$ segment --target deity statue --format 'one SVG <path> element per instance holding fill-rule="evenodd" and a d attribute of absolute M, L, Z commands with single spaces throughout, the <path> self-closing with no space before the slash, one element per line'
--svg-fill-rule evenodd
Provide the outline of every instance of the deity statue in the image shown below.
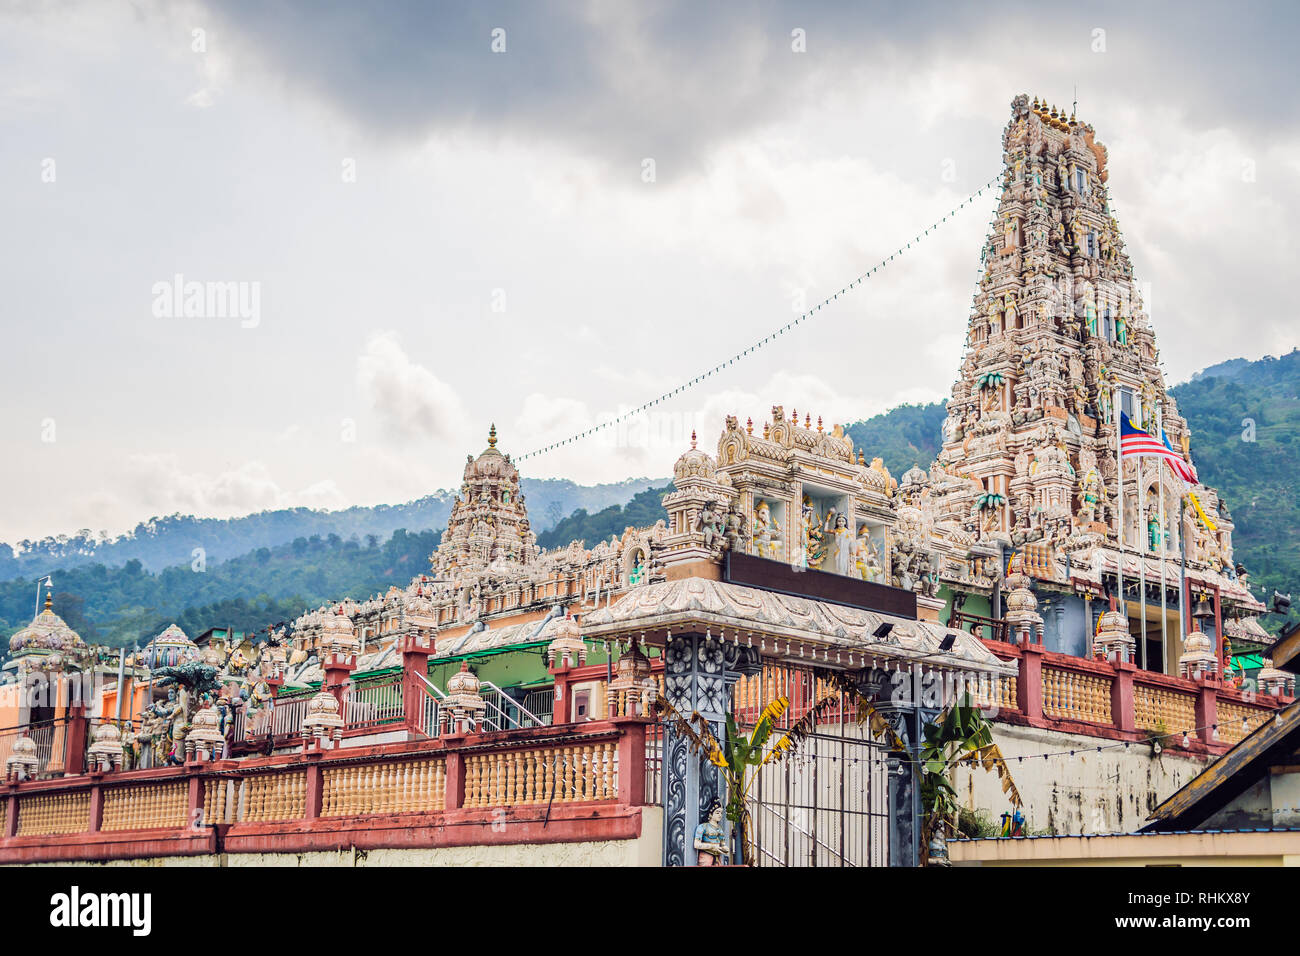
<path fill-rule="evenodd" d="M 827 514 L 826 531 L 830 534 L 827 550 L 829 561 L 828 570 L 841 575 L 851 575 L 854 569 L 855 544 L 846 514 L 837 514 L 832 508 Z"/>
<path fill-rule="evenodd" d="M 713 504 L 705 502 L 697 518 L 696 530 L 703 533 L 705 547 L 709 549 L 713 548 L 723 532 L 723 524 L 721 516 L 717 512 Z"/>
<path fill-rule="evenodd" d="M 760 500 L 754 514 L 753 531 L 754 550 L 758 556 L 773 559 L 779 559 L 782 541 L 781 533 L 782 529 L 779 523 L 772 514 L 768 502 Z"/>
<path fill-rule="evenodd" d="M 1110 388 L 1103 383 L 1098 386 L 1098 402 L 1100 409 L 1102 421 L 1107 424 L 1111 423 L 1112 417 L 1112 410 L 1113 396 Z"/>
<path fill-rule="evenodd" d="M 744 525 L 744 517 L 733 507 L 728 510 L 724 520 L 727 549 L 734 551 L 743 550 Z"/>
<path fill-rule="evenodd" d="M 1147 536 L 1148 550 L 1155 552 L 1161 551 L 1163 546 L 1164 534 L 1158 515 L 1153 513 L 1150 516 L 1147 523 Z"/>
<path fill-rule="evenodd" d="M 858 532 L 855 567 L 859 577 L 867 581 L 879 583 L 884 575 L 879 552 L 874 541 L 871 537 L 870 527 L 864 522 Z"/>
<path fill-rule="evenodd" d="M 1079 503 L 1080 507 L 1079 516 L 1081 524 L 1089 524 L 1097 520 L 1099 504 L 1103 495 L 1103 489 L 1100 476 L 1094 467 L 1088 471 L 1080 481 Z"/>
<path fill-rule="evenodd" d="M 713 866 L 724 865 L 728 862 L 730 854 L 726 842 L 726 835 L 722 825 L 723 807 L 715 802 L 710 809 L 708 818 L 696 827 L 693 844 L 697 852 L 697 861 L 699 866 Z"/>
<path fill-rule="evenodd" d="M 803 532 L 803 546 L 804 550 L 802 563 L 804 567 L 820 568 L 826 556 L 826 549 L 820 521 L 809 497 L 805 496 L 802 509 Z"/>

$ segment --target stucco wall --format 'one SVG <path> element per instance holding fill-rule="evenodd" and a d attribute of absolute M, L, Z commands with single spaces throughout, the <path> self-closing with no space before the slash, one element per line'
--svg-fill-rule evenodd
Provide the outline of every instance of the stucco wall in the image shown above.
<path fill-rule="evenodd" d="M 1131 832 L 1143 826 L 1157 805 L 1192 779 L 1206 764 L 1201 760 L 1172 754 L 1168 749 L 1154 757 L 1149 743 L 1131 743 L 1127 749 L 1105 739 L 1000 724 L 995 726 L 994 739 L 1005 756 L 1022 799 L 1029 830 L 1034 833 L 1048 831 L 1061 835 Z M 982 811 L 996 824 L 1010 806 L 995 772 L 959 769 L 954 782 L 963 807 Z M 1041 753 L 1076 750 L 1074 757 L 1066 753 L 1042 759 Z"/>
<path fill-rule="evenodd" d="M 641 836 L 635 840 L 412 849 L 345 850 L 338 852 L 223 854 L 204 856 L 153 858 L 81 864 L 91 866 L 203 866 L 209 867 L 322 866 L 372 867 L 395 866 L 499 866 L 554 867 L 600 866 L 623 867 L 660 865 L 662 853 L 662 810 L 657 807 L 643 807 Z"/>

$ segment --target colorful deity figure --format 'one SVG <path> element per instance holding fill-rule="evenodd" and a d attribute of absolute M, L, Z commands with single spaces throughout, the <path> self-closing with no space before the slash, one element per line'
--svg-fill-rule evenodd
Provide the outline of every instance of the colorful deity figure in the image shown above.
<path fill-rule="evenodd" d="M 1095 302 L 1090 293 L 1085 300 L 1084 307 L 1086 328 L 1089 336 L 1095 337 L 1098 333 L 1097 316 L 1097 311 Z"/>
<path fill-rule="evenodd" d="M 760 500 L 754 514 L 753 537 L 755 553 L 761 557 L 776 559 L 780 557 L 782 527 L 772 514 L 768 501 Z"/>
<path fill-rule="evenodd" d="M 1089 524 L 1097 520 L 1103 491 L 1100 475 L 1095 468 L 1091 468 L 1081 480 L 1079 498 L 1080 509 L 1079 514 L 1081 524 Z"/>
<path fill-rule="evenodd" d="M 828 534 L 827 556 L 830 564 L 826 569 L 835 573 L 848 576 L 854 573 L 855 544 L 847 516 L 832 509 L 827 513 L 826 530 Z"/>
<path fill-rule="evenodd" d="M 805 495 L 802 508 L 803 534 L 803 550 L 802 563 L 804 567 L 819 568 L 826 558 L 826 547 L 820 521 L 809 497 Z"/>
<path fill-rule="evenodd" d="M 1116 339 L 1119 345 L 1124 346 L 1128 346 L 1128 324 L 1127 320 L 1122 314 L 1116 317 Z"/>
<path fill-rule="evenodd" d="M 1148 540 L 1149 550 L 1156 552 L 1160 552 L 1163 548 L 1165 533 L 1160 523 L 1158 515 L 1152 514 L 1147 522 Z"/>
<path fill-rule="evenodd" d="M 883 568 L 881 563 L 879 551 L 871 535 L 869 526 L 864 522 L 858 533 L 855 566 L 858 576 L 863 580 L 879 583 L 883 576 Z"/>
<path fill-rule="evenodd" d="M 629 574 L 629 584 L 634 586 L 642 582 L 644 575 L 644 565 L 638 556 Z"/>
<path fill-rule="evenodd" d="M 1223 681 L 1225 685 L 1231 688 L 1239 688 L 1242 683 L 1242 672 L 1234 667 L 1233 654 L 1230 640 L 1225 636 L 1223 640 L 1223 655 L 1221 672 L 1224 676 Z"/>
<path fill-rule="evenodd" d="M 726 864 L 730 855 L 726 842 L 726 835 L 722 824 L 723 816 L 723 807 L 715 802 L 711 807 L 707 819 L 698 825 L 695 831 L 693 844 L 697 852 L 697 861 L 699 866 L 717 866 Z"/>

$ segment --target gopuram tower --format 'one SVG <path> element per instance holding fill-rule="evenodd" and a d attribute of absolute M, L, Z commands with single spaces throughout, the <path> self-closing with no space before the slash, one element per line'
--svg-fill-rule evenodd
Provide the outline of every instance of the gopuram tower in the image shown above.
<path fill-rule="evenodd" d="M 518 470 L 509 457 L 498 450 L 495 425 L 491 425 L 487 447 L 477 458 L 468 455 L 462 485 L 455 499 L 442 540 L 431 561 L 434 574 L 445 574 L 455 570 L 463 572 L 479 571 L 496 564 L 529 565 L 538 554 L 535 535 L 531 530 Z"/>
<path fill-rule="evenodd" d="M 983 272 L 970 314 L 965 352 L 947 409 L 942 451 L 926 479 L 925 497 L 936 528 L 961 528 L 956 536 L 977 555 L 998 556 L 1010 587 L 1027 574 L 1043 620 L 1047 649 L 1092 656 L 1098 621 L 1113 599 L 1128 622 L 1132 659 L 1147 669 L 1176 673 L 1185 635 L 1198 628 L 1212 638 L 1220 662 L 1227 633 L 1237 649 L 1265 636 L 1254 617 L 1264 609 L 1246 588 L 1244 571 L 1233 564 L 1231 519 L 1214 488 L 1187 485 L 1160 459 L 1124 457 L 1121 507 L 1116 433 L 1121 409 L 1138 428 L 1160 435 L 1190 464 L 1190 433 L 1162 379 L 1155 339 L 1118 224 L 1109 206 L 1107 154 L 1092 126 L 1020 94 L 1004 132 L 1004 186 L 993 229 L 981 252 Z M 996 589 L 968 589 L 953 581 L 954 612 L 974 617 L 1002 618 Z"/>

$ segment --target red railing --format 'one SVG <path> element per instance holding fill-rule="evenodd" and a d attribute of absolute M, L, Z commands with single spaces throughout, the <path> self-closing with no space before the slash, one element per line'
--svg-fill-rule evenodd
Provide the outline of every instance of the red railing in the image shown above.
<path fill-rule="evenodd" d="M 994 718 L 1005 722 L 1120 740 L 1140 740 L 1159 736 L 1165 746 L 1215 755 L 1226 751 L 1292 698 L 1245 692 L 1222 685 L 1217 678 L 1186 679 L 1139 669 L 1131 662 L 1102 662 L 1044 650 L 1041 644 L 1015 644 L 987 640 L 983 643 L 1000 659 L 1017 663 L 1014 699 L 1007 693 Z"/>
<path fill-rule="evenodd" d="M 622 719 L 333 750 L 308 749 L 294 754 L 186 764 L 182 766 L 40 780 L 0 786 L 0 863 L 137 858 L 225 852 L 295 853 L 346 848 L 435 848 L 449 846 L 632 839 L 641 833 L 640 808 L 654 800 L 646 791 L 655 774 L 647 764 L 647 718 Z"/>

